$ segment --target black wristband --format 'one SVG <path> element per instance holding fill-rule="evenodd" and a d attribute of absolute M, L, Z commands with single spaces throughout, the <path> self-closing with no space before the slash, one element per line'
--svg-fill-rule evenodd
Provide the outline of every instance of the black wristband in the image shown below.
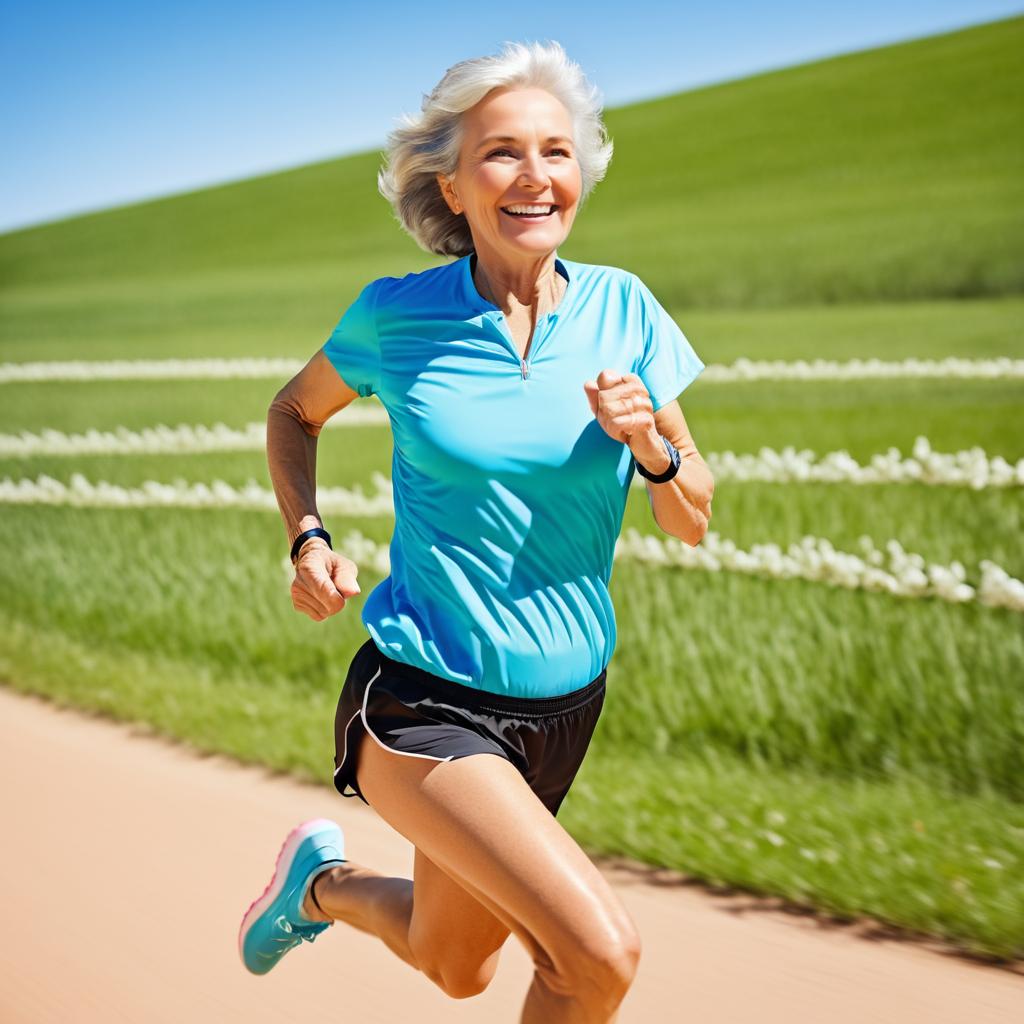
<path fill-rule="evenodd" d="M 318 527 L 307 530 L 299 535 L 293 543 L 291 551 L 291 560 L 294 565 L 297 558 L 299 549 L 306 540 L 315 537 L 321 537 L 326 540 L 327 545 L 333 549 L 330 535 L 326 530 Z"/>
<path fill-rule="evenodd" d="M 634 464 L 638 473 L 643 477 L 655 483 L 661 483 L 666 482 L 674 478 L 680 467 L 681 457 L 678 451 L 664 435 L 660 435 L 670 459 L 670 465 L 665 471 L 659 474 L 653 474 L 644 467 L 634 458 Z"/>

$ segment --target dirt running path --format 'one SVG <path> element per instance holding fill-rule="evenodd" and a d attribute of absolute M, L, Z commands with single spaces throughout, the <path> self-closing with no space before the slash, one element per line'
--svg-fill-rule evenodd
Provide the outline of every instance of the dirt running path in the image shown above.
<path fill-rule="evenodd" d="M 293 950 L 265 977 L 250 976 L 237 958 L 236 935 L 241 916 L 268 881 L 283 837 L 294 824 L 315 816 L 333 817 L 344 826 L 350 856 L 391 874 L 411 874 L 413 848 L 368 808 L 325 787 L 305 785 L 144 734 L 133 727 L 79 714 L 0 687 L 0 771 L 5 841 L 0 887 L 4 917 L 0 947 L 0 1020 L 5 1023 L 282 1024 L 315 1020 L 385 1024 L 514 1023 L 532 972 L 524 950 L 512 936 L 492 987 L 472 1000 L 452 1001 L 373 937 L 338 924 L 312 943 Z M 620 1024 L 774 1024 L 889 1024 L 983 1024 L 1024 1020 L 1024 977 L 905 943 L 866 940 L 841 927 L 824 928 L 813 917 L 786 915 L 748 898 L 710 896 L 698 888 L 652 886 L 608 869 L 643 935 L 645 950 L 638 979 L 623 1005 Z"/>

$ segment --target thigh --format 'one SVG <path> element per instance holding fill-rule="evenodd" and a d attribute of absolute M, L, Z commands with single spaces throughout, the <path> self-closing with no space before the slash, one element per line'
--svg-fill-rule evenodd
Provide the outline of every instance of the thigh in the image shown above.
<path fill-rule="evenodd" d="M 409 931 L 409 944 L 419 962 L 428 965 L 443 974 L 454 964 L 462 968 L 483 965 L 501 949 L 510 934 L 510 927 L 499 919 L 457 880 L 436 865 L 421 849 L 415 848 L 413 911 Z"/>
<path fill-rule="evenodd" d="M 504 757 L 478 753 L 443 763 L 399 755 L 372 742 L 361 744 L 357 768 L 359 787 L 372 807 L 432 862 L 455 879 L 519 937 L 536 964 L 550 966 L 557 975 L 570 976 L 584 959 L 606 960 L 639 945 L 635 926 L 627 911 L 600 871 L 527 785 L 519 771 Z"/>

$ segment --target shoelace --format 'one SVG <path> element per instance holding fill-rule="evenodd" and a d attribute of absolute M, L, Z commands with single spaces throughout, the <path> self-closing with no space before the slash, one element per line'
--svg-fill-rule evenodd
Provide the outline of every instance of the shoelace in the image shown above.
<path fill-rule="evenodd" d="M 309 926 L 293 925 L 284 915 L 280 915 L 273 921 L 273 928 L 285 934 L 273 936 L 274 941 L 288 944 L 288 950 L 304 941 L 313 942 L 325 928 L 319 927 L 320 921 Z"/>

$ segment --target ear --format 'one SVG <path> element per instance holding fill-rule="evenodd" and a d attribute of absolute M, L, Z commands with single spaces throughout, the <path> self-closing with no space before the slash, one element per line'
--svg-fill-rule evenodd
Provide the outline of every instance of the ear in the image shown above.
<path fill-rule="evenodd" d="M 461 205 L 458 201 L 452 184 L 450 180 L 439 171 L 436 176 L 443 198 L 453 213 L 461 213 Z"/>

